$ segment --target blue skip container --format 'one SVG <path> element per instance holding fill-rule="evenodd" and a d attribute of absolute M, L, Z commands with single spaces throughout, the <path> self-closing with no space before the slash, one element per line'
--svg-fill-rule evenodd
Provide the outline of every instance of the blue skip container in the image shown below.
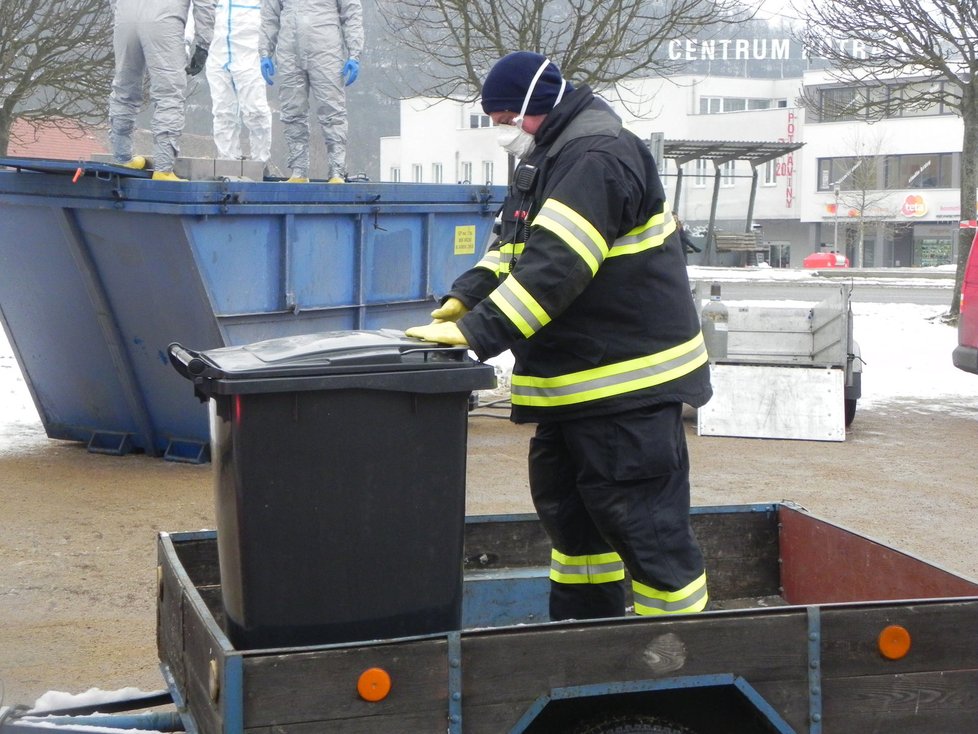
<path fill-rule="evenodd" d="M 479 260 L 504 194 L 503 187 L 438 184 L 351 183 L 347 184 L 222 181 L 165 182 L 148 180 L 145 173 L 102 163 L 0 158 L 0 235 L 0 317 L 49 438 L 84 441 L 93 452 L 121 454 L 136 450 L 174 460 L 198 462 L 208 460 L 208 414 L 168 363 L 166 347 L 174 341 L 205 349 L 235 346 L 278 337 L 339 330 L 403 329 L 427 321 L 435 296 L 446 292 L 456 276 Z"/>

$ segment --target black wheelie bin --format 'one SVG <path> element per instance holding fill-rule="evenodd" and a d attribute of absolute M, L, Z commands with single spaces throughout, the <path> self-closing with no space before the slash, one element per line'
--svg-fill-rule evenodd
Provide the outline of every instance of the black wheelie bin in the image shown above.
<path fill-rule="evenodd" d="M 229 638 L 238 649 L 310 645 L 441 632 L 460 628 L 468 397 L 472 391 L 495 386 L 494 368 L 471 359 L 464 348 L 441 346 L 405 337 L 399 330 L 329 332 L 278 338 L 245 345 L 196 352 L 174 343 L 167 348 L 172 365 L 193 383 L 197 396 L 210 402 L 210 428 L 222 597 Z"/>

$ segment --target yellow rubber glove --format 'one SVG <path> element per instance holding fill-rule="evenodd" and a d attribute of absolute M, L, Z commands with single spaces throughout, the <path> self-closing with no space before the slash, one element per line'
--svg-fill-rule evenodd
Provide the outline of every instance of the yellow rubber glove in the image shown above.
<path fill-rule="evenodd" d="M 437 322 L 447 321 L 450 322 L 456 322 L 463 316 L 468 313 L 469 309 L 458 299 L 450 296 L 442 305 L 431 312 L 431 317 Z"/>
<path fill-rule="evenodd" d="M 405 331 L 405 335 L 431 342 L 452 345 L 468 346 L 466 339 L 454 322 L 450 321 L 441 321 L 422 326 L 411 327 Z"/>

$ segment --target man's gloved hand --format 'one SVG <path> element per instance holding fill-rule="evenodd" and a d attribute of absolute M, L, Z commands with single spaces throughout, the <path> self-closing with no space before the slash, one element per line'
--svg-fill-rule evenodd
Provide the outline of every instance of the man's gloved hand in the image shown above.
<path fill-rule="evenodd" d="M 353 58 L 349 58 L 344 65 L 341 73 L 344 80 L 344 86 L 349 86 L 357 80 L 359 72 L 360 65 L 358 60 Z"/>
<path fill-rule="evenodd" d="M 456 322 L 463 316 L 468 313 L 469 309 L 459 299 L 452 297 L 448 297 L 442 305 L 431 312 L 431 316 L 435 322 Z"/>
<path fill-rule="evenodd" d="M 427 341 L 451 345 L 468 346 L 466 339 L 454 322 L 448 321 L 434 322 L 425 326 L 411 327 L 405 331 L 405 335 Z"/>
<path fill-rule="evenodd" d="M 196 46 L 193 54 L 184 71 L 189 75 L 194 76 L 200 73 L 204 68 L 208 54 L 208 50 L 205 46 Z"/>
<path fill-rule="evenodd" d="M 271 57 L 262 57 L 260 61 L 260 67 L 261 73 L 267 85 L 273 85 L 272 77 L 274 76 L 276 72 L 275 65 Z"/>

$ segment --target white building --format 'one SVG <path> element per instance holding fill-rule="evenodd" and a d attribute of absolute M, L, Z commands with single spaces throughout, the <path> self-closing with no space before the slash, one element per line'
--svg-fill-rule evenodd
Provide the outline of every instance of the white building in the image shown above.
<path fill-rule="evenodd" d="M 802 78 L 766 79 L 693 75 L 624 82 L 609 99 L 629 129 L 645 139 L 661 132 L 667 141 L 803 142 L 801 150 L 759 166 L 753 221 L 746 222 L 752 171 L 746 160 L 721 162 L 715 227 L 741 233 L 753 224 L 762 241 L 772 243 L 773 263 L 800 266 L 803 258 L 821 247 L 839 248 L 857 265 L 857 243 L 863 241 L 863 266 L 919 266 L 954 262 L 959 218 L 960 150 L 963 130 L 961 120 L 938 107 L 872 123 L 850 117 L 807 112 L 798 102 L 804 88 L 809 98 L 837 104 L 858 91 L 833 84 L 825 72 L 809 71 Z M 381 139 L 382 180 L 412 182 L 506 183 L 507 156 L 495 143 L 497 132 L 477 105 L 414 98 L 401 103 L 401 136 Z M 704 234 L 710 215 L 716 165 L 703 159 L 685 162 L 677 211 L 694 233 Z M 660 168 L 669 197 L 675 199 L 676 161 L 665 159 Z"/>

